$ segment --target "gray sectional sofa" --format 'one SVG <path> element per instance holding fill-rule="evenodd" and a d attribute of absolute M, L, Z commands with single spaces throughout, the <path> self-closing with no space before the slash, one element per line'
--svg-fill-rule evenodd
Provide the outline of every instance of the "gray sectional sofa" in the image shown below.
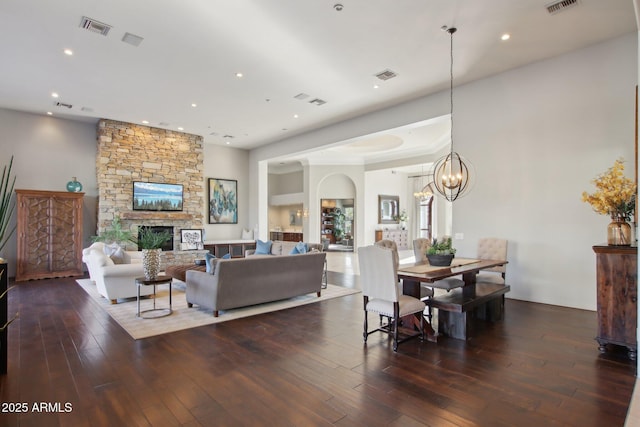
<path fill-rule="evenodd" d="M 220 259 L 216 262 L 214 274 L 192 270 L 186 271 L 186 298 L 189 308 L 195 304 L 201 307 L 213 310 L 213 315 L 217 317 L 219 310 L 225 310 L 285 299 L 314 292 L 320 297 L 321 292 L 326 252 L 310 252 L 304 254 L 272 256 L 252 256 L 244 258 Z"/>

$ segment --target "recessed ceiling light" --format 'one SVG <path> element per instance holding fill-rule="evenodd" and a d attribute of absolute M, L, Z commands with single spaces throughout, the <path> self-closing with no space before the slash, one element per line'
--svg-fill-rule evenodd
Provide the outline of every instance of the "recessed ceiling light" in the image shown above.
<path fill-rule="evenodd" d="M 226 141 L 225 142 L 226 145 L 230 145 L 232 143 L 228 140 Z"/>
<path fill-rule="evenodd" d="M 145 124 L 149 124 L 149 121 L 145 120 L 142 120 L 142 123 Z"/>
<path fill-rule="evenodd" d="M 296 119 L 300 117 L 299 116 L 298 114 L 294 114 L 293 117 L 294 118 Z"/>
<path fill-rule="evenodd" d="M 68 49 L 64 49 L 64 51 L 63 51 L 65 55 L 71 56 L 73 55 L 73 51 L 72 50 L 67 48 Z"/>
<path fill-rule="evenodd" d="M 373 89 L 378 89 L 379 87 L 379 85 L 375 85 L 374 84 Z"/>
<path fill-rule="evenodd" d="M 49 110 L 46 114 L 51 116 L 52 115 L 54 114 L 50 111 Z"/>
<path fill-rule="evenodd" d="M 59 96 L 59 94 L 55 92 L 52 92 L 51 95 L 53 98 L 58 98 Z"/>
<path fill-rule="evenodd" d="M 505 41 L 510 39 L 510 34 L 506 33 L 502 35 L 501 38 L 502 41 Z"/>
<path fill-rule="evenodd" d="M 197 104 L 193 103 L 190 105 L 195 108 L 196 106 L 197 108 Z"/>
<path fill-rule="evenodd" d="M 243 73 L 239 72 L 237 72 L 236 75 L 237 78 L 241 78 L 243 77 Z"/>
<path fill-rule="evenodd" d="M 183 127 L 179 127 L 177 128 L 179 131 L 183 131 L 185 129 Z"/>

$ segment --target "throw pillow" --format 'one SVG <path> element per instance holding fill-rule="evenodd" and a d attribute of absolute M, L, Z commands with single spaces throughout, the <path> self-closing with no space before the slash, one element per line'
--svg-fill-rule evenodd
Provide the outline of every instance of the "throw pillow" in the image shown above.
<path fill-rule="evenodd" d="M 205 256 L 205 268 L 206 272 L 210 274 L 214 274 L 215 272 L 215 268 L 216 260 L 217 260 L 216 256 L 210 253 L 206 253 Z"/>
<path fill-rule="evenodd" d="M 264 242 L 260 240 L 257 240 L 256 247 L 254 254 L 259 255 L 269 255 L 271 251 L 272 241 L 268 241 Z"/>
<path fill-rule="evenodd" d="M 231 259 L 231 255 L 232 254 L 228 253 L 226 254 L 221 258 L 224 259 Z"/>
<path fill-rule="evenodd" d="M 298 243 L 297 243 L 291 251 L 290 254 L 302 254 L 307 253 L 307 247 L 306 243 L 300 242 Z"/>
<path fill-rule="evenodd" d="M 112 243 L 107 245 L 105 244 L 103 248 L 105 254 L 110 257 L 114 264 L 121 264 L 125 263 L 124 256 L 124 252 L 122 248 L 116 243 Z"/>
<path fill-rule="evenodd" d="M 243 228 L 241 238 L 243 240 L 252 240 L 254 239 L 253 230 Z"/>

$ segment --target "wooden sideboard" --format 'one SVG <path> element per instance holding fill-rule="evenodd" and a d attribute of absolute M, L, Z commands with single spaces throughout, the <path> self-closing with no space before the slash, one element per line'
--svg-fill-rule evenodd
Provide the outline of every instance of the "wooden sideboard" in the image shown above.
<path fill-rule="evenodd" d="M 82 260 L 83 204 L 83 193 L 29 190 L 15 190 L 17 197 L 17 256 L 16 281 L 83 275 Z"/>
<path fill-rule="evenodd" d="M 397 246 L 398 250 L 407 250 L 409 247 L 408 234 L 408 230 L 395 229 L 391 230 L 375 230 L 375 241 L 386 240 L 391 240 L 395 242 Z"/>
<path fill-rule="evenodd" d="M 229 254 L 234 258 L 245 257 L 245 251 L 247 250 L 256 248 L 256 240 L 221 240 L 219 241 L 205 241 L 203 247 L 218 258 L 222 258 L 224 255 Z"/>
<path fill-rule="evenodd" d="M 274 231 L 270 231 L 270 240 L 275 241 L 282 241 L 299 242 L 303 242 L 303 232 L 290 232 Z"/>
<path fill-rule="evenodd" d="M 598 334 L 596 338 L 601 352 L 606 352 L 608 343 L 626 347 L 630 358 L 635 361 L 637 352 L 637 247 L 623 246 L 602 246 L 593 246 L 596 257 L 597 279 L 597 302 Z"/>

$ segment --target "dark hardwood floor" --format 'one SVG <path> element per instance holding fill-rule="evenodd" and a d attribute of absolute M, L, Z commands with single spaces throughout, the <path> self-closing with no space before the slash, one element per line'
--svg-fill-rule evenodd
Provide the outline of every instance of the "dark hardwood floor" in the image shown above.
<path fill-rule="evenodd" d="M 485 325 L 475 338 L 467 342 L 444 338 L 436 344 L 414 340 L 402 344 L 395 354 L 386 335 L 372 334 L 366 347 L 362 341 L 362 298 L 359 294 L 282 311 L 134 341 L 70 278 L 21 283 L 10 292 L 9 311 L 20 310 L 20 319 L 9 327 L 9 374 L 0 378 L 2 410 L 0 426 L 323 426 L 608 426 L 623 426 L 635 379 L 635 364 L 627 360 L 624 352 L 601 355 L 594 340 L 597 319 L 593 312 L 507 300 L 505 321 Z M 331 272 L 329 282 L 358 287 L 352 276 Z M 15 404 L 27 403 L 26 413 L 17 413 Z M 48 404 L 43 413 L 32 410 L 42 402 Z"/>

